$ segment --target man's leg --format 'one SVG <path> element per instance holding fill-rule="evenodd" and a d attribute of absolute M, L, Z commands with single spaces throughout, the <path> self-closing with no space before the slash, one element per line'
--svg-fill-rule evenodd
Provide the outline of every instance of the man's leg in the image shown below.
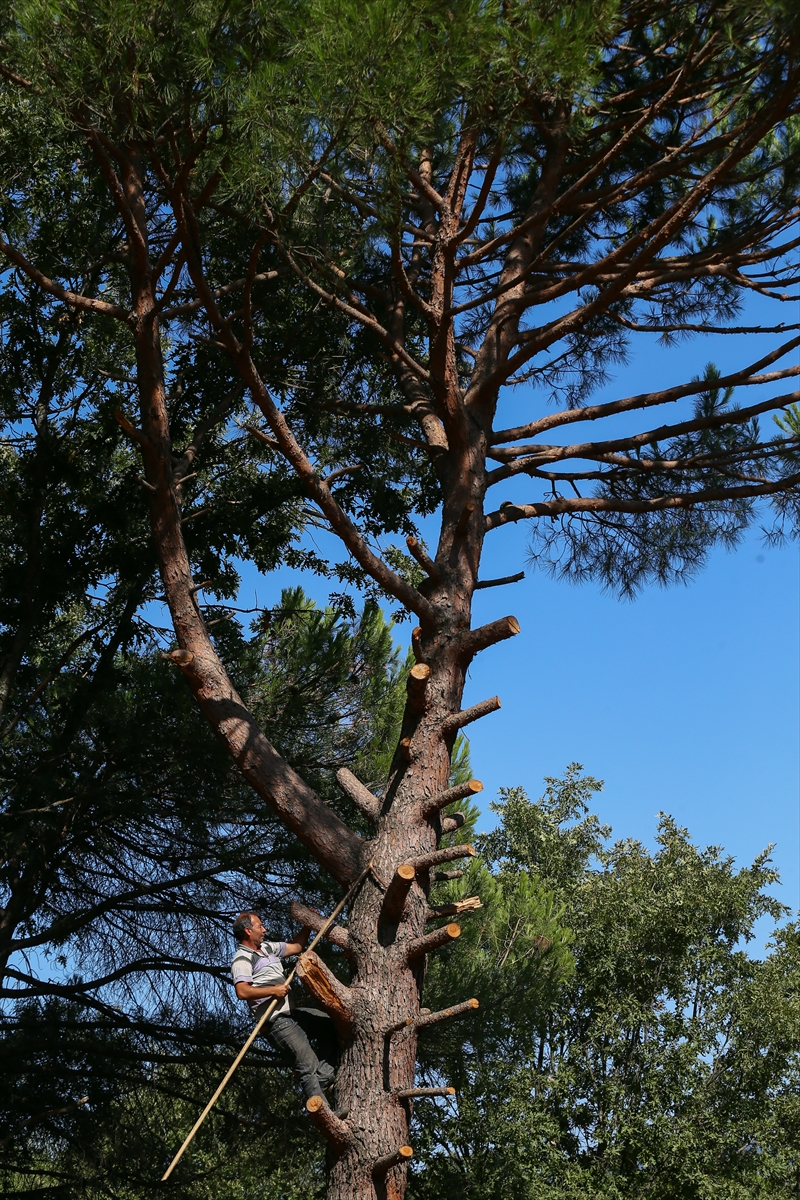
<path fill-rule="evenodd" d="M 338 1039 L 331 1018 L 321 1010 L 309 1007 L 298 1007 L 293 1010 L 292 1016 L 295 1021 L 307 1035 L 316 1050 L 319 1062 L 318 1077 L 322 1086 L 326 1087 L 333 1082 L 339 1059 Z"/>
<path fill-rule="evenodd" d="M 303 1089 L 306 1098 L 316 1095 L 322 1095 L 322 1084 L 327 1085 L 329 1076 L 332 1080 L 332 1070 L 327 1063 L 320 1062 L 309 1041 L 305 1031 L 293 1016 L 278 1016 L 271 1024 L 268 1031 L 268 1036 L 277 1049 L 291 1056 L 295 1064 L 294 1068 Z"/>

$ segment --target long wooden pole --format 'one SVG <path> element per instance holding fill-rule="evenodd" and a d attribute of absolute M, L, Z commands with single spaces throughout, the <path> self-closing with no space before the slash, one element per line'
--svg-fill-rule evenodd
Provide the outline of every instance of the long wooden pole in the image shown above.
<path fill-rule="evenodd" d="M 215 1104 L 266 1021 L 276 1006 L 279 998 L 277 996 L 266 1008 L 229 1069 L 164 1174 L 161 1178 L 162 1182 L 166 1181 L 190 1144 L 209 1113 Z M 327 932 L 337 917 L 355 893 L 371 869 L 373 864 L 371 860 L 343 898 L 304 952 L 310 951 Z M 287 978 L 286 982 L 291 984 L 296 972 L 296 965 Z"/>

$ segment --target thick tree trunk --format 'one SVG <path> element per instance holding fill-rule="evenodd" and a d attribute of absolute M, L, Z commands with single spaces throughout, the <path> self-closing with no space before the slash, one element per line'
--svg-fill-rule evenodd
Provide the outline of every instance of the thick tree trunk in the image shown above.
<path fill-rule="evenodd" d="M 416 945 L 423 936 L 428 912 L 429 868 L 418 871 L 400 904 L 391 904 L 390 885 L 399 867 L 436 849 L 437 829 L 424 815 L 427 802 L 448 787 L 450 750 L 440 734 L 442 718 L 459 706 L 464 674 L 452 663 L 452 651 L 447 662 L 431 664 L 428 707 L 411 729 L 408 719 L 403 732 L 409 737 L 410 762 L 403 762 L 381 813 L 373 846 L 375 875 L 369 878 L 355 901 L 349 923 L 350 945 L 355 958 L 355 972 L 351 986 L 352 1034 L 344 1048 L 337 1090 L 337 1102 L 348 1109 L 349 1142 L 332 1148 L 329 1175 L 330 1200 L 373 1200 L 377 1197 L 400 1198 L 404 1195 L 406 1166 L 403 1160 L 375 1173 L 375 1163 L 392 1158 L 408 1141 L 412 1101 L 394 1094 L 414 1087 L 417 1034 L 415 1025 L 421 1001 L 426 959 Z"/>

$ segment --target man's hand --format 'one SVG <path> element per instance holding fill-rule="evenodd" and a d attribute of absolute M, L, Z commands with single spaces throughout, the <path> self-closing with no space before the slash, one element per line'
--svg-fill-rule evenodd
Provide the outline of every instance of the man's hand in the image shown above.
<path fill-rule="evenodd" d="M 252 1000 L 268 998 L 284 998 L 290 990 L 290 984 L 285 983 L 268 986 L 258 986 L 245 982 L 240 982 L 235 985 L 236 994 L 239 999 L 246 1000 Z"/>
<path fill-rule="evenodd" d="M 302 953 L 306 946 L 310 935 L 312 931 L 310 927 L 304 926 L 298 935 L 295 941 L 286 944 L 286 957 Z"/>

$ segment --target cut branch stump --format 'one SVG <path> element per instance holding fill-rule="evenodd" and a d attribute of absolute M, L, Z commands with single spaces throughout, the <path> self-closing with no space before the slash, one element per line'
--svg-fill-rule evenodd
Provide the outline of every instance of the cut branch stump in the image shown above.
<path fill-rule="evenodd" d="M 425 804 L 423 812 L 426 817 L 430 817 L 442 809 L 453 803 L 477 794 L 483 790 L 483 783 L 475 778 L 464 783 L 452 787 L 429 800 Z"/>
<path fill-rule="evenodd" d="M 461 927 L 454 922 L 446 925 L 408 943 L 406 950 L 406 957 L 409 962 L 415 961 L 424 955 L 432 953 L 455 940 L 461 935 Z"/>
<path fill-rule="evenodd" d="M 322 1096 L 316 1094 L 308 1099 L 305 1107 L 315 1125 L 329 1141 L 339 1148 L 344 1148 L 349 1145 L 352 1139 L 347 1125 L 336 1115 Z"/>
<path fill-rule="evenodd" d="M 373 1174 L 384 1174 L 393 1167 L 402 1163 L 407 1162 L 413 1157 L 413 1148 L 409 1145 L 404 1145 L 399 1147 L 397 1151 L 383 1156 L 374 1162 L 372 1169 Z"/>

